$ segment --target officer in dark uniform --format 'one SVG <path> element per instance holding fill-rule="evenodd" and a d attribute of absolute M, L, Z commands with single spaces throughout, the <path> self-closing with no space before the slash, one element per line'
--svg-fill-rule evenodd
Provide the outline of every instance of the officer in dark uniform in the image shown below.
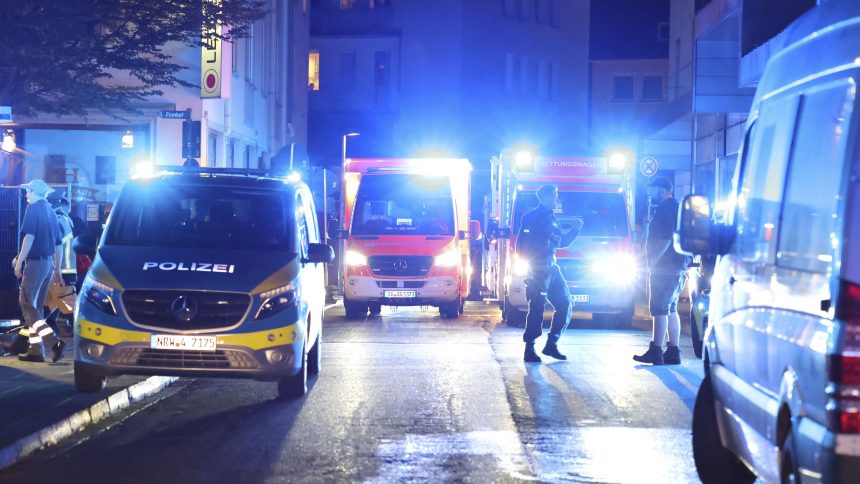
<path fill-rule="evenodd" d="M 525 345 L 524 362 L 542 362 L 534 348 L 534 341 L 541 336 L 545 303 L 548 299 L 554 309 L 551 327 L 546 344 L 541 353 L 557 359 L 566 360 L 566 356 L 560 353 L 557 347 L 557 343 L 570 318 L 572 306 L 568 287 L 556 262 L 555 253 L 557 248 L 567 247 L 575 240 L 583 225 L 582 219 L 574 219 L 574 226 L 563 234 L 554 214 L 554 208 L 560 205 L 556 185 L 543 185 L 536 192 L 540 205 L 524 215 L 517 238 L 516 247 L 517 253 L 527 261 L 529 266 L 525 281 L 527 298 L 529 306 L 523 338 Z"/>

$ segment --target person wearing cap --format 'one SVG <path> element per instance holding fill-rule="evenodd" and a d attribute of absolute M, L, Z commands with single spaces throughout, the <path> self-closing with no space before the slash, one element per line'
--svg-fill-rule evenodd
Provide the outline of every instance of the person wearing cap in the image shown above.
<path fill-rule="evenodd" d="M 28 203 L 21 226 L 23 237 L 20 250 L 13 262 L 15 276 L 21 279 L 19 294 L 19 299 L 25 323 L 29 330 L 29 347 L 27 352 L 18 356 L 23 361 L 44 362 L 43 342 L 49 346 L 53 352 L 52 359 L 55 362 L 62 358 L 65 344 L 53 331 L 46 322 L 42 313 L 44 305 L 52 279 L 61 284 L 62 280 L 60 272 L 61 238 L 58 220 L 46 198 L 53 191 L 43 180 L 37 179 L 21 186 L 26 192 Z"/>
<path fill-rule="evenodd" d="M 636 355 L 632 358 L 638 362 L 656 365 L 681 363 L 679 346 L 680 332 L 680 320 L 677 310 L 678 299 L 684 286 L 688 261 L 685 256 L 675 251 L 672 242 L 678 212 L 679 202 L 672 197 L 673 185 L 667 178 L 659 177 L 650 182 L 648 190 L 649 201 L 655 212 L 649 224 L 646 239 L 646 256 L 649 274 L 649 306 L 653 321 L 652 332 L 652 340 L 647 351 L 641 355 Z M 668 346 L 664 353 L 663 346 L 668 333 Z"/>

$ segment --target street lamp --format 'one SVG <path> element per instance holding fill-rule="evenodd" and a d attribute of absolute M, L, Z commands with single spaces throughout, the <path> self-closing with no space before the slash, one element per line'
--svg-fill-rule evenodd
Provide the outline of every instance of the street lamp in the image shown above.
<path fill-rule="evenodd" d="M 134 138 L 133 134 L 131 130 L 127 130 L 125 134 L 121 137 L 121 147 L 125 149 L 129 149 L 134 147 Z"/>
<path fill-rule="evenodd" d="M 358 136 L 361 134 L 357 132 L 350 132 L 343 135 L 342 140 L 342 167 L 345 166 L 346 162 L 347 138 L 352 137 Z"/>

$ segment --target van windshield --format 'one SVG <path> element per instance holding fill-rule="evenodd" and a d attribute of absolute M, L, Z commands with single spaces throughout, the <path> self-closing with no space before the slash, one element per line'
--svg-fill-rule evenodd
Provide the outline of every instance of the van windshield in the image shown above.
<path fill-rule="evenodd" d="M 449 178 L 445 176 L 433 176 L 398 174 L 362 175 L 356 199 L 351 234 L 356 235 L 454 235 L 454 211 Z"/>
<path fill-rule="evenodd" d="M 293 233 L 285 217 L 288 212 L 288 198 L 278 191 L 224 186 L 179 185 L 158 182 L 147 185 L 129 185 L 122 193 L 111 214 L 106 243 L 112 245 L 214 249 L 258 250 L 265 249 L 291 250 Z"/>
<path fill-rule="evenodd" d="M 623 237 L 628 235 L 628 227 L 627 214 L 623 193 L 599 192 L 577 192 L 560 190 L 558 194 L 562 204 L 562 212 L 555 215 L 563 231 L 567 231 L 573 224 L 573 218 L 582 218 L 584 223 L 580 236 L 610 236 Z M 539 205 L 534 191 L 517 191 L 513 216 L 515 234 L 518 230 L 523 215 Z"/>

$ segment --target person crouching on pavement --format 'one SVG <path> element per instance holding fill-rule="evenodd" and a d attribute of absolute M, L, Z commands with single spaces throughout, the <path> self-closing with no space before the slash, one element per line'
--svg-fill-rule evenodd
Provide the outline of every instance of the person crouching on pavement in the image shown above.
<path fill-rule="evenodd" d="M 647 351 L 641 355 L 636 355 L 632 358 L 638 362 L 656 365 L 681 363 L 679 346 L 680 332 L 680 320 L 677 310 L 678 299 L 685 283 L 688 260 L 685 256 L 676 252 L 673 247 L 672 240 L 677 218 L 679 203 L 672 196 L 673 185 L 668 179 L 660 177 L 650 182 L 648 190 L 650 204 L 656 208 L 646 236 L 646 255 L 649 271 L 649 306 L 653 321 L 652 340 Z M 669 343 L 665 353 L 662 349 L 668 332 Z"/>
<path fill-rule="evenodd" d="M 50 347 L 53 353 L 51 360 L 55 362 L 62 358 L 65 344 L 54 332 L 46 322 L 42 313 L 52 279 L 62 285 L 60 269 L 61 243 L 60 231 L 57 217 L 45 197 L 53 191 L 44 181 L 37 179 L 21 186 L 26 192 L 28 205 L 25 211 L 21 227 L 23 238 L 19 254 L 13 261 L 15 276 L 21 279 L 19 294 L 19 299 L 25 324 L 29 329 L 29 347 L 26 353 L 18 355 L 21 361 L 44 362 L 43 341 Z"/>
<path fill-rule="evenodd" d="M 566 356 L 559 352 L 557 344 L 571 317 L 572 306 L 569 289 L 556 262 L 555 249 L 568 247 L 575 240 L 583 225 L 582 219 L 574 219 L 574 226 L 563 234 L 554 214 L 554 209 L 560 205 L 556 185 L 543 185 L 536 192 L 540 205 L 524 215 L 516 242 L 516 252 L 528 262 L 529 268 L 525 280 L 528 311 L 523 339 L 525 343 L 524 362 L 540 363 L 541 361 L 534 348 L 535 340 L 542 335 L 542 328 L 545 303 L 548 299 L 554 309 L 551 326 L 543 354 L 561 360 L 567 360 Z"/>

